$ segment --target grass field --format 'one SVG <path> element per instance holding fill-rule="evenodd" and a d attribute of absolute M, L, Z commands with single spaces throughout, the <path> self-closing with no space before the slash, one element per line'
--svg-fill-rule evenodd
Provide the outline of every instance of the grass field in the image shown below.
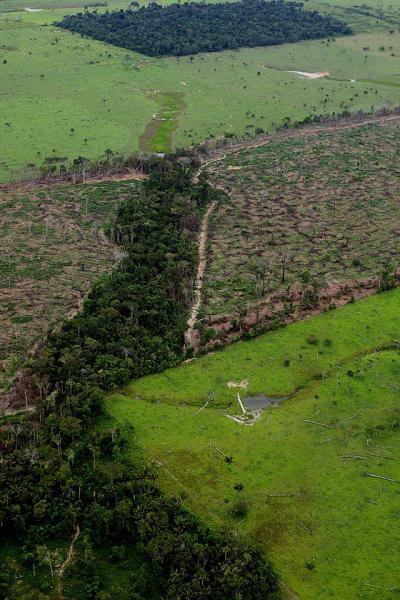
<path fill-rule="evenodd" d="M 255 149 L 227 155 L 225 159 L 212 163 L 208 170 L 211 181 L 226 190 L 230 198 L 213 214 L 209 237 L 209 260 L 203 293 L 202 323 L 206 327 L 241 319 L 241 312 L 248 313 L 256 307 L 271 307 L 290 301 L 301 306 L 305 275 L 327 294 L 330 290 L 339 297 L 338 286 L 345 284 L 352 286 L 357 282 L 368 281 L 374 277 L 378 280 L 384 270 L 397 268 L 400 260 L 397 225 L 400 214 L 398 176 L 398 140 L 400 119 L 350 129 L 340 129 L 350 125 L 343 121 L 332 125 L 276 134 L 265 145 Z"/>
<path fill-rule="evenodd" d="M 118 249 L 111 244 L 105 236 L 102 228 L 115 214 L 117 206 L 137 185 L 131 182 L 109 183 L 103 184 L 43 187 L 3 192 L 0 199 L 0 276 L 0 317 L 2 325 L 0 335 L 0 391 L 4 391 L 36 341 L 44 338 L 47 332 L 71 312 L 76 311 L 85 294 L 101 273 L 109 270 L 118 258 Z"/>
<path fill-rule="evenodd" d="M 9 180 L 25 170 L 28 164 L 41 165 L 46 157 L 61 156 L 71 160 L 79 155 L 94 158 L 101 156 L 107 148 L 126 153 L 138 150 L 164 151 L 170 147 L 180 147 L 199 142 L 210 136 L 229 132 L 253 134 L 256 128 L 268 130 L 283 123 L 288 116 L 294 122 L 311 114 L 338 112 L 344 109 L 364 109 L 399 104 L 399 77 L 400 37 L 396 25 L 356 14 L 362 22 L 358 28 L 362 34 L 328 43 L 320 41 L 266 48 L 247 49 L 190 57 L 152 60 L 134 53 L 82 38 L 53 27 L 51 23 L 66 14 L 79 10 L 79 4 L 32 2 L 29 6 L 45 8 L 41 12 L 29 13 L 23 0 L 0 0 L 0 110 L 3 117 L 0 124 L 0 135 L 4 142 L 0 165 L 0 180 Z M 306 80 L 288 70 L 328 71 L 332 77 L 322 80 Z M 383 9 L 385 15 L 390 13 L 390 4 L 384 4 Z M 109 8 L 128 5 L 115 1 Z"/>
<path fill-rule="evenodd" d="M 318 598 L 391 599 L 400 588 L 397 565 L 399 560 L 398 499 L 400 480 L 399 396 L 400 356 L 397 348 L 400 331 L 398 313 L 400 291 L 395 290 L 264 335 L 250 342 L 240 342 L 220 352 L 202 357 L 189 364 L 134 382 L 124 390 L 109 397 L 106 408 L 121 423 L 132 423 L 135 431 L 131 452 L 140 444 L 159 468 L 159 482 L 167 492 L 182 495 L 185 503 L 208 523 L 247 535 L 262 544 L 272 558 L 283 579 L 283 587 L 291 598 L 290 590 L 305 600 Z M 248 394 L 296 395 L 274 408 L 267 409 L 252 427 L 243 426 L 227 418 L 226 414 L 239 413 L 235 390 L 229 389 L 226 382 L 249 380 Z M 211 403 L 199 413 L 199 408 L 212 398 Z"/>

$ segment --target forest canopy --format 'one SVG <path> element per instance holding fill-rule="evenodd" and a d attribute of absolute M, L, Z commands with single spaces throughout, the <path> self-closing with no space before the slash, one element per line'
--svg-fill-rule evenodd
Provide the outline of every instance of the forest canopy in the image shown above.
<path fill-rule="evenodd" d="M 35 589 L 28 597 L 98 600 L 122 599 L 141 600 L 223 600 L 228 599 L 277 600 L 281 598 L 278 577 L 260 549 L 224 532 L 213 533 L 185 509 L 180 498 L 166 497 L 157 487 L 154 469 L 138 450 L 134 456 L 124 450 L 133 433 L 121 427 L 103 411 L 104 394 L 132 379 L 176 365 L 184 356 L 184 336 L 198 260 L 196 240 L 203 212 L 208 203 L 222 194 L 210 187 L 201 175 L 197 184 L 192 183 L 194 164 L 182 157 L 166 157 L 162 161 L 151 160 L 149 178 L 141 185 L 132 184 L 108 229 L 110 239 L 121 247 L 124 255 L 112 272 L 103 276 L 93 287 L 77 315 L 49 334 L 44 350 L 26 369 L 27 389 L 36 390 L 36 412 L 0 426 L 0 600 L 16 598 L 13 590 L 22 588 L 22 572 L 5 561 L 2 542 L 16 541 L 18 561 Z M 123 595 L 108 593 L 109 572 L 117 565 L 127 576 Z M 75 534 L 73 566 L 63 578 L 59 551 L 69 547 Z M 51 584 L 39 575 L 45 566 L 51 573 Z"/>
<path fill-rule="evenodd" d="M 239 2 L 212 4 L 195 3 L 175 4 L 164 7 L 154 3 L 138 9 L 118 10 L 102 14 L 87 11 L 73 15 L 64 17 L 58 25 L 71 31 L 105 42 L 154 57 L 191 55 L 202 52 L 213 52 L 244 47 L 266 46 L 339 35 L 349 35 L 353 31 L 344 23 L 330 16 L 324 16 L 315 11 L 306 11 L 301 3 L 293 2 L 253 0 Z M 132 2 L 131 6 L 138 6 L 138 2 Z"/>

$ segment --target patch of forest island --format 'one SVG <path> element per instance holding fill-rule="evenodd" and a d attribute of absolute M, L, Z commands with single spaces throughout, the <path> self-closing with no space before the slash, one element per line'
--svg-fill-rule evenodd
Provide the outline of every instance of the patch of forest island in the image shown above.
<path fill-rule="evenodd" d="M 211 4 L 196 3 L 175 4 L 163 7 L 155 3 L 139 8 L 138 2 L 131 2 L 132 9 L 113 11 L 98 15 L 97 11 L 80 13 L 64 17 L 58 25 L 68 30 L 105 42 L 154 57 L 191 55 L 202 52 L 213 52 L 244 47 L 266 46 L 341 35 L 348 35 L 353 32 L 348 25 L 333 17 L 322 15 L 315 11 L 304 10 L 302 3 L 278 1 L 248 0 L 240 2 Z"/>

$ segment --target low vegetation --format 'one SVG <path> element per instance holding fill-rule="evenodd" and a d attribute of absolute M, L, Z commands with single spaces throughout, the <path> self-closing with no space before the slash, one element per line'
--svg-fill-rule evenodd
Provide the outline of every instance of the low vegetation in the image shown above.
<path fill-rule="evenodd" d="M 186 506 L 217 528 L 223 526 L 262 544 L 283 576 L 283 589 L 305 598 L 357 598 L 390 600 L 400 587 L 397 566 L 400 557 L 396 537 L 400 453 L 398 390 L 400 370 L 398 306 L 400 291 L 394 290 L 261 336 L 249 342 L 241 342 L 174 369 L 136 381 L 108 398 L 107 409 L 122 424 L 134 424 L 129 455 L 135 456 L 137 443 L 146 451 L 158 469 L 158 482 L 166 493 L 180 493 Z M 241 415 L 237 392 L 243 397 L 249 395 L 293 396 L 266 410 L 253 426 L 241 425 L 226 416 Z M 227 383 L 238 383 L 248 382 L 247 388 L 230 388 Z"/>
<path fill-rule="evenodd" d="M 0 96 L 0 135 L 4 141 L 0 162 L 0 182 L 28 176 L 48 159 L 59 157 L 67 164 L 79 156 L 98 160 L 108 149 L 126 155 L 138 150 L 163 152 L 196 144 L 208 138 L 234 134 L 253 137 L 257 130 L 270 131 L 286 121 L 297 122 L 311 115 L 376 108 L 398 104 L 398 57 L 400 53 L 400 37 L 395 26 L 380 20 L 362 19 L 362 34 L 273 46 L 195 55 L 154 59 L 120 48 L 79 36 L 50 24 L 55 20 L 60 21 L 66 11 L 59 0 L 49 9 L 34 14 L 25 11 L 1 13 L 5 0 L 0 3 L 0 86 L 3 92 Z M 308 81 L 291 70 L 310 72 L 324 71 L 330 73 L 330 78 Z M 109 9 L 128 6 L 128 0 L 119 4 L 109 1 Z M 313 8 L 333 11 L 334 7 L 314 4 Z M 15 8 L 24 1 L 14 0 Z M 385 4 L 384 15 L 389 14 Z M 62 68 L 63 78 L 58 77 Z"/>
<path fill-rule="evenodd" d="M 353 32 L 348 26 L 332 17 L 323 16 L 315 11 L 305 11 L 300 3 L 293 2 L 254 0 L 243 2 L 209 4 L 192 2 L 183 4 L 173 4 L 166 7 L 154 4 L 136 10 L 121 10 L 103 14 L 89 11 L 65 17 L 58 25 L 68 30 L 154 57 L 191 55 L 203 52 L 212 52 L 243 47 L 266 46 L 339 35 L 347 35 Z M 139 3 L 131 3 L 138 7 Z"/>

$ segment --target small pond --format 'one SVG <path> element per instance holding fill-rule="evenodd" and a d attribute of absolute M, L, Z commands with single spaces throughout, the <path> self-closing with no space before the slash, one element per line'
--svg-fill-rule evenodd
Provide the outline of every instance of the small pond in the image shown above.
<path fill-rule="evenodd" d="M 289 398 L 291 396 L 274 396 L 267 396 L 264 394 L 258 394 L 260 395 L 250 396 L 244 397 L 242 402 L 246 410 L 250 411 L 255 410 L 262 410 L 272 406 L 276 405 Z"/>

